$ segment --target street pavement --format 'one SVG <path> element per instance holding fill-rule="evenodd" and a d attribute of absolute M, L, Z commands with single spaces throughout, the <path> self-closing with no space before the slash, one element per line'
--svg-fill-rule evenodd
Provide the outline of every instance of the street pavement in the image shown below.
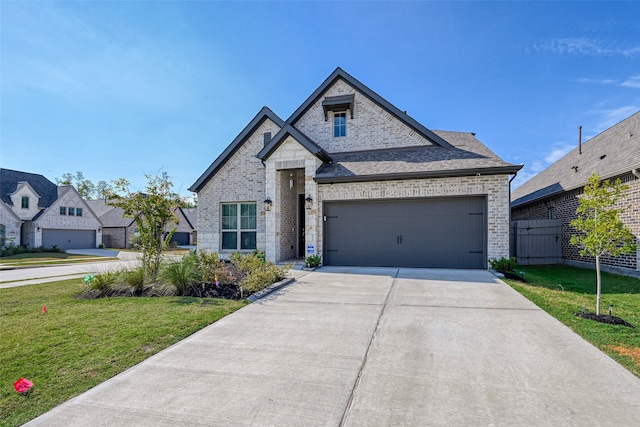
<path fill-rule="evenodd" d="M 313 272 L 292 271 L 298 281 L 228 316 L 132 368 L 30 422 L 29 426 L 444 426 L 640 426 L 640 380 L 487 271 L 325 267 Z"/>
<path fill-rule="evenodd" d="M 31 267 L 26 268 L 22 267 L 12 268 L 3 267 L 0 271 L 0 289 L 5 288 L 35 284 L 43 283 L 68 279 L 84 277 L 88 274 L 98 274 L 102 272 L 134 268 L 140 265 L 139 258 L 140 254 L 135 252 L 130 252 L 99 249 L 91 250 L 67 250 L 67 253 L 74 253 L 88 255 L 92 255 L 98 258 L 103 257 L 104 261 L 100 261 L 81 263 L 72 263 L 47 266 Z"/>

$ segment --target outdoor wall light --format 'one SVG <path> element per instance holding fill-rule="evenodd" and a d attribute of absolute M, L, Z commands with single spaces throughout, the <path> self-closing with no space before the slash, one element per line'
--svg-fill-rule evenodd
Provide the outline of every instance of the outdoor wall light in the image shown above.
<path fill-rule="evenodd" d="M 305 209 L 309 210 L 312 208 L 312 204 L 313 200 L 309 194 L 304 200 L 305 202 Z"/>
<path fill-rule="evenodd" d="M 268 196 L 264 201 L 264 210 L 267 211 L 271 211 L 272 203 L 271 199 Z"/>

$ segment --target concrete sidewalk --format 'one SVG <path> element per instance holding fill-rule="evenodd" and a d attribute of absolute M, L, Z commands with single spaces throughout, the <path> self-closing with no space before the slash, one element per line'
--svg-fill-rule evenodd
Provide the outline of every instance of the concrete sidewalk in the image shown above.
<path fill-rule="evenodd" d="M 486 271 L 327 268 L 310 273 L 296 272 L 299 281 L 221 320 L 116 377 L 50 411 L 27 425 L 37 426 L 109 426 L 113 425 L 160 426 L 232 425 L 279 426 L 427 426 L 638 425 L 640 410 L 640 380 Z"/>

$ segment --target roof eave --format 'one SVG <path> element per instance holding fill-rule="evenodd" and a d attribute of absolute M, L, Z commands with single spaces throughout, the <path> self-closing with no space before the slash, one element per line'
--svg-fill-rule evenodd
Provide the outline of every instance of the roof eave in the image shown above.
<path fill-rule="evenodd" d="M 522 165 L 507 166 L 484 168 L 432 171 L 408 172 L 368 175 L 336 176 L 326 176 L 318 175 L 313 179 L 320 184 L 343 183 L 378 181 L 403 180 L 433 178 L 440 178 L 485 175 L 499 175 L 514 174 L 522 168 Z"/>
<path fill-rule="evenodd" d="M 199 177 L 197 181 L 188 188 L 188 190 L 197 193 L 202 187 L 217 171 L 239 148 L 252 133 L 268 118 L 281 128 L 285 126 L 285 122 L 281 119 L 267 107 L 263 107 L 257 115 L 252 120 L 216 159 L 203 174 Z"/>
<path fill-rule="evenodd" d="M 453 147 L 451 144 L 399 109 L 345 71 L 338 67 L 307 99 L 285 122 L 295 124 L 306 111 L 313 106 L 326 90 L 338 79 L 342 79 L 372 101 L 377 104 L 418 133 L 435 144 L 444 147 Z"/>
<path fill-rule="evenodd" d="M 529 193 L 511 202 L 511 208 L 521 207 L 530 204 L 538 202 L 568 192 L 584 187 L 585 183 L 580 183 L 582 184 L 570 186 L 562 189 L 561 190 L 543 194 L 537 197 L 523 201 L 518 203 L 518 200 L 520 200 L 527 196 Z M 605 180 L 624 175 L 627 173 L 633 173 L 633 170 L 640 170 L 640 164 L 633 167 L 623 168 L 601 176 L 601 180 Z"/>

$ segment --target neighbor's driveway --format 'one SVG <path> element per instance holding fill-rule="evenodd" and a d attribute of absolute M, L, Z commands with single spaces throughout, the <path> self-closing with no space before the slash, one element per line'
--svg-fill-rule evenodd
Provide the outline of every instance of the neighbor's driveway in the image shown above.
<path fill-rule="evenodd" d="M 293 426 L 485 426 L 596 425 L 629 426 L 640 423 L 640 380 L 487 272 L 440 270 L 323 268 L 312 273 L 297 272 L 298 282 L 225 318 L 129 370 L 35 420 L 31 425 L 87 426 L 110 425 L 160 426 L 219 425 Z"/>

